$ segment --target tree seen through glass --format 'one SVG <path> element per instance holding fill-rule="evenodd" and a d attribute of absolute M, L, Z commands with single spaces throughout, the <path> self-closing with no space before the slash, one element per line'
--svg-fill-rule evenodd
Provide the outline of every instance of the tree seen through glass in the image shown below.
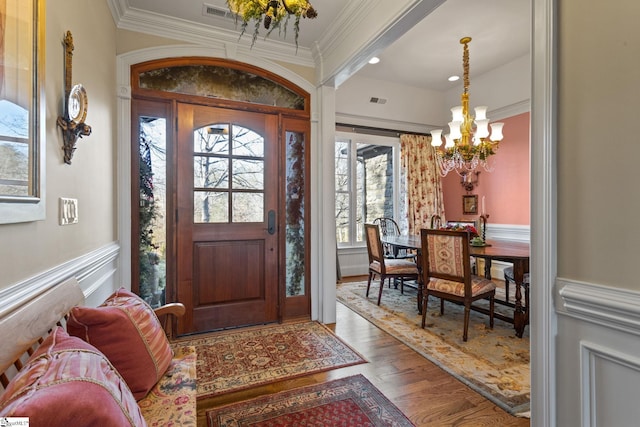
<path fill-rule="evenodd" d="M 264 221 L 264 138 L 254 131 L 234 124 L 218 123 L 194 130 L 194 223 L 260 222 Z"/>

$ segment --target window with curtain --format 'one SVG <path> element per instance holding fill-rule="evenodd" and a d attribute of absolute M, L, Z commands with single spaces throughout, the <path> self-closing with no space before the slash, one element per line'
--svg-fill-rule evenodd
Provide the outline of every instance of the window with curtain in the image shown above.
<path fill-rule="evenodd" d="M 397 218 L 398 204 L 397 200 L 400 162 L 398 161 L 399 151 L 399 140 L 395 138 L 355 134 L 337 133 L 335 146 L 336 234 L 338 246 L 349 246 L 362 245 L 364 241 L 364 225 L 379 217 Z"/>

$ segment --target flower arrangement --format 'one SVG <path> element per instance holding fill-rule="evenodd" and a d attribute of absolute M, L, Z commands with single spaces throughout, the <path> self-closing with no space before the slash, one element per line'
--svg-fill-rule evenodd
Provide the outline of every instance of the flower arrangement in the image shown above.
<path fill-rule="evenodd" d="M 304 17 L 311 19 L 317 17 L 317 13 L 308 0 L 227 0 L 227 4 L 232 13 L 236 14 L 237 18 L 242 19 L 242 37 L 250 21 L 255 20 L 255 23 L 252 42 L 252 47 L 255 42 L 259 33 L 261 23 L 268 31 L 265 37 L 270 35 L 273 30 L 277 28 L 282 29 L 286 36 L 286 27 L 291 16 L 295 16 L 294 28 L 296 48 L 298 46 L 299 24 L 301 18 Z"/>
<path fill-rule="evenodd" d="M 479 235 L 478 231 L 477 230 L 474 226 L 470 225 L 454 224 L 449 224 L 440 228 L 444 230 L 455 231 L 466 231 L 469 233 L 470 237 L 478 237 Z"/>

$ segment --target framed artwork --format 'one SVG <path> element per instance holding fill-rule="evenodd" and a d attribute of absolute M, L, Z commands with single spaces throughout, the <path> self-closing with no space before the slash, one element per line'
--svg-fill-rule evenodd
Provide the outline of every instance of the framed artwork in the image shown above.
<path fill-rule="evenodd" d="M 477 214 L 478 212 L 478 196 L 476 195 L 464 195 L 462 196 L 463 208 L 463 214 Z"/>
<path fill-rule="evenodd" d="M 44 88 L 43 82 L 44 68 L 44 0 L 0 0 L 0 160 L 0 224 L 41 220 L 45 218 L 44 183 Z"/>

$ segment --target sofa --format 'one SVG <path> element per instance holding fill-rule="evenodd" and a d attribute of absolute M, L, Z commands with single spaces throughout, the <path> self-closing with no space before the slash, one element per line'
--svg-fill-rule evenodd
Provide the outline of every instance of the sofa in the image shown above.
<path fill-rule="evenodd" d="M 90 426 L 97 425 L 142 426 L 196 425 L 196 353 L 194 347 L 172 345 L 169 339 L 173 316 L 184 313 L 184 305 L 172 304 L 153 310 L 140 298 L 124 289 L 118 290 L 99 307 L 85 307 L 83 293 L 76 278 L 58 284 L 0 318 L 0 378 L 2 385 L 0 392 L 0 417 L 29 417 L 30 426 Z"/>

